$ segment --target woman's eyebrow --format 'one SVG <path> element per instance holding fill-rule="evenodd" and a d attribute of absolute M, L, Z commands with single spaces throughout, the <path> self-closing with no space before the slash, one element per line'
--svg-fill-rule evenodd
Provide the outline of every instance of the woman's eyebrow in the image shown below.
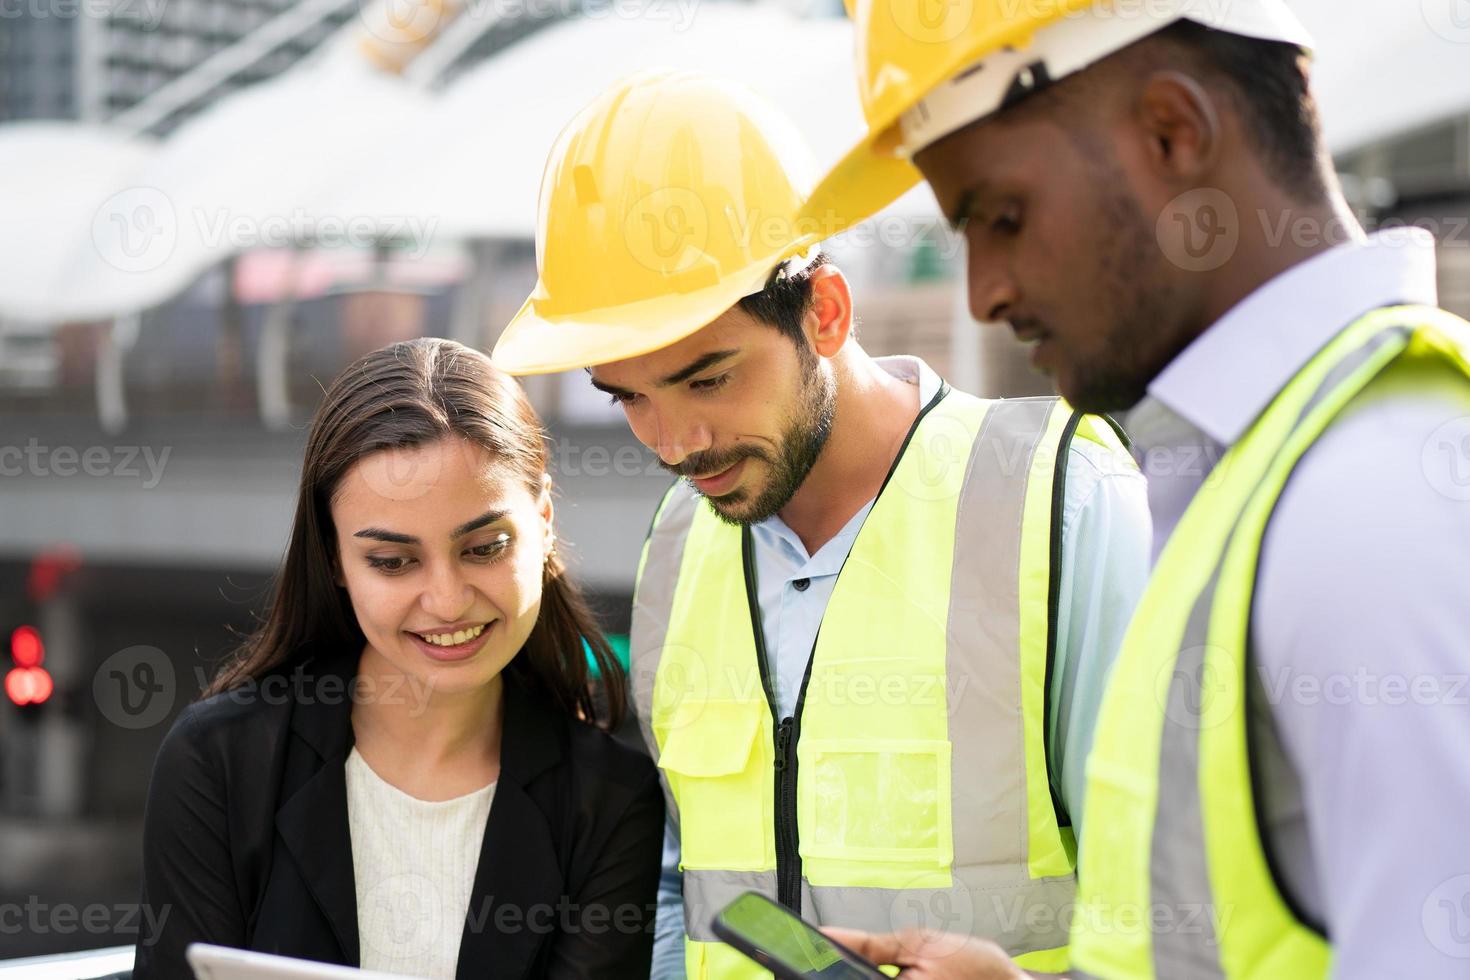
<path fill-rule="evenodd" d="M 501 519 L 509 514 L 509 509 L 493 509 L 455 528 L 451 535 L 451 539 L 458 538 L 478 529 Z"/>
<path fill-rule="evenodd" d="M 368 538 L 391 543 L 416 545 L 422 543 L 417 537 L 370 526 L 355 532 L 353 537 Z M 499 520 L 508 515 L 509 511 L 505 509 L 493 509 L 455 528 L 450 535 L 450 539 L 457 539 L 487 525 Z"/>
<path fill-rule="evenodd" d="M 369 527 L 355 532 L 353 536 L 360 538 L 368 538 L 391 543 L 408 544 L 419 544 L 420 540 L 416 537 L 373 527 Z"/>

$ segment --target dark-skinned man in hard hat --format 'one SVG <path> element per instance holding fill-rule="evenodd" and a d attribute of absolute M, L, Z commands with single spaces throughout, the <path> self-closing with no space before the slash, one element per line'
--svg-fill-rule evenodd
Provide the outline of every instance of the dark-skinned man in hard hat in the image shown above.
<path fill-rule="evenodd" d="M 1466 323 L 1437 308 L 1434 244 L 1426 233 L 1365 235 L 1344 201 L 1321 134 L 1309 79 L 1310 38 L 1281 0 L 1121 2 L 977 0 L 934 11 L 910 0 L 859 0 L 859 79 L 871 132 L 816 190 L 810 206 L 838 226 L 859 219 L 924 177 L 967 242 L 970 309 L 979 320 L 1007 321 L 1074 406 L 1121 414 L 1150 485 L 1155 568 L 1110 679 L 1090 758 L 1071 952 L 1078 976 L 1182 978 L 1463 976 L 1470 949 L 1470 843 L 1462 819 L 1470 804 L 1470 711 L 1454 680 L 1470 673 L 1464 564 L 1470 551 L 1470 387 Z M 842 937 L 917 977 L 1002 977 L 1019 971 L 994 945 L 911 934 Z"/>

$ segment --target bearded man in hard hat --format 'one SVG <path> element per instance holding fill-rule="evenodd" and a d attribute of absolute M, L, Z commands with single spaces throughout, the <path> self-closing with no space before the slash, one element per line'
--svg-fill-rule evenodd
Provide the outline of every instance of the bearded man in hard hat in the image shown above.
<path fill-rule="evenodd" d="M 677 974 L 681 954 L 691 978 L 763 975 L 710 932 L 713 914 L 744 889 L 757 889 L 816 922 L 879 929 L 907 920 L 986 935 L 1041 969 L 1065 966 L 1065 910 L 1074 900 L 1074 828 L 1081 818 L 1080 777 L 1094 700 L 1146 570 L 1148 521 L 1141 477 L 1109 423 L 1051 398 L 987 401 L 953 390 L 916 357 L 870 358 L 853 337 L 853 299 L 845 276 L 816 250 L 822 230 L 796 224 L 814 168 L 792 125 L 741 87 L 691 74 L 634 75 L 595 100 L 563 132 L 551 154 L 540 197 L 539 285 L 495 347 L 496 364 L 520 374 L 585 367 L 667 469 L 682 477 L 660 503 L 640 564 L 632 626 L 633 690 L 642 731 L 663 772 L 673 815 L 667 878 L 682 891 L 683 928 L 655 954 L 657 975 Z"/>
<path fill-rule="evenodd" d="M 1470 943 L 1463 914 L 1469 899 L 1470 713 L 1453 680 L 1470 673 L 1470 610 L 1464 573 L 1470 548 L 1468 325 L 1436 307 L 1434 243 L 1422 233 L 1366 238 L 1344 202 L 1318 127 L 1304 29 L 1279 0 L 1126 3 L 974 1 L 921 21 L 916 0 L 858 0 L 859 78 L 871 132 L 815 191 L 812 207 L 850 223 L 925 177 L 967 242 L 970 309 L 981 320 L 1008 321 L 1073 405 L 1092 412 L 1122 411 L 1150 486 L 1155 570 L 1110 679 L 1090 758 L 1072 962 L 1084 976 L 1161 978 L 1463 976 Z M 903 961 L 921 976 L 1006 976 L 1015 969 L 983 943 L 931 957 L 923 937 L 849 937 L 872 955 Z"/>

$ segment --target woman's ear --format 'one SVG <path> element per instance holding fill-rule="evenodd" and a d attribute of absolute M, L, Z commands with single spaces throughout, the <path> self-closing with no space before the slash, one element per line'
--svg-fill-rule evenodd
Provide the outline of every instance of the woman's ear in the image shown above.
<path fill-rule="evenodd" d="M 544 552 L 548 560 L 555 555 L 556 541 L 554 522 L 554 506 L 552 496 L 553 483 L 549 474 L 543 473 L 541 480 L 541 489 L 538 499 L 538 511 L 543 521 L 544 538 L 543 536 Z"/>
<path fill-rule="evenodd" d="M 341 558 L 340 545 L 337 540 L 333 529 L 328 529 L 323 541 L 325 548 L 329 572 L 335 585 L 340 588 L 346 589 L 346 585 Z"/>

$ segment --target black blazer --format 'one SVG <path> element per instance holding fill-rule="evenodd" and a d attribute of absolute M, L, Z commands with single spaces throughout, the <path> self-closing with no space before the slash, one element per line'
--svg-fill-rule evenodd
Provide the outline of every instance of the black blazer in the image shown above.
<path fill-rule="evenodd" d="M 191 705 L 182 712 L 163 742 L 155 763 L 145 816 L 143 899 L 160 929 L 139 939 L 134 980 L 192 977 L 183 955 L 189 942 L 199 941 L 354 966 L 359 965 L 359 940 L 344 765 L 353 743 L 350 686 L 358 662 L 355 655 L 311 659 L 241 692 L 228 692 Z M 457 978 L 648 978 L 665 809 L 655 767 L 648 758 L 593 727 L 551 709 L 507 677 L 503 718 L 502 767 L 487 823 L 458 958 Z"/>

